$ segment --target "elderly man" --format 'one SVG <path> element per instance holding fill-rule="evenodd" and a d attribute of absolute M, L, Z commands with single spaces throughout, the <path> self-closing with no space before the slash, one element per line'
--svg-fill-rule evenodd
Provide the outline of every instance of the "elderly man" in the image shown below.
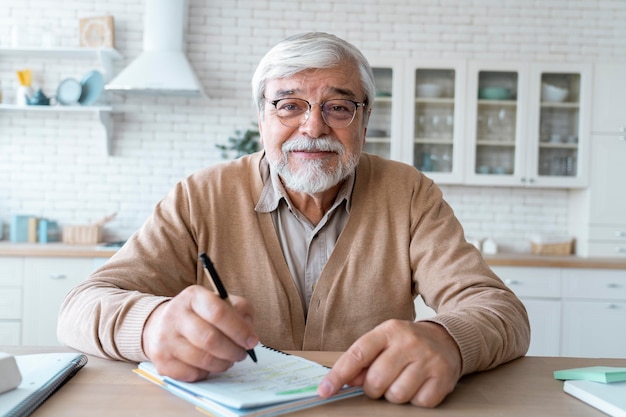
<path fill-rule="evenodd" d="M 464 231 L 436 185 L 413 167 L 362 152 L 375 89 L 372 71 L 365 57 L 351 44 L 326 33 L 311 33 L 290 37 L 272 48 L 261 61 L 251 81 L 264 151 L 201 170 L 182 181 L 157 205 L 151 217 L 106 264 L 67 296 L 60 315 L 59 336 L 66 344 L 89 353 L 121 360 L 154 362 L 160 373 L 191 381 L 228 368 L 259 342 L 283 350 L 345 350 L 318 389 L 320 396 L 329 397 L 345 384 L 362 385 L 367 396 L 429 407 L 439 404 L 464 374 L 493 367 L 525 354 L 529 343 L 529 325 L 524 306 L 488 267 L 477 250 L 464 240 Z M 232 306 L 212 291 L 197 255 L 203 251 L 211 257 L 231 295 Z M 413 300 L 419 294 L 438 313 L 432 318 L 416 321 Z"/>

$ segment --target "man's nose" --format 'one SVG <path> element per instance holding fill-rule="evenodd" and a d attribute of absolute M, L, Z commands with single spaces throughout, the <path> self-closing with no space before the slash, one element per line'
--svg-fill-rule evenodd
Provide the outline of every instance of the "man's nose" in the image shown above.
<path fill-rule="evenodd" d="M 328 134 L 331 129 L 326 123 L 323 117 L 322 109 L 320 105 L 312 105 L 309 111 L 309 116 L 307 120 L 300 126 L 300 130 L 306 133 L 309 137 L 316 138 Z"/>

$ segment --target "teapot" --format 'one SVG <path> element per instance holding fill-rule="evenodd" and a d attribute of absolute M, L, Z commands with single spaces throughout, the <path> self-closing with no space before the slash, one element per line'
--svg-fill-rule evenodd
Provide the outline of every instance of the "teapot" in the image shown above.
<path fill-rule="evenodd" d="M 50 98 L 46 96 L 43 92 L 41 88 L 40 88 L 30 97 L 26 96 L 26 101 L 28 105 L 50 105 Z"/>

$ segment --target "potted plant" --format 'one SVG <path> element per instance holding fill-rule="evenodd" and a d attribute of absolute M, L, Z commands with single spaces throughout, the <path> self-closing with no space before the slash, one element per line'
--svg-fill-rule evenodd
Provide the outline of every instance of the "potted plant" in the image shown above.
<path fill-rule="evenodd" d="M 217 144 L 216 147 L 222 151 L 222 157 L 226 159 L 234 158 L 238 158 L 245 155 L 253 153 L 258 151 L 260 147 L 260 141 L 259 143 L 260 134 L 256 125 L 245 130 L 241 129 L 236 130 L 234 136 L 228 137 L 228 144 Z"/>

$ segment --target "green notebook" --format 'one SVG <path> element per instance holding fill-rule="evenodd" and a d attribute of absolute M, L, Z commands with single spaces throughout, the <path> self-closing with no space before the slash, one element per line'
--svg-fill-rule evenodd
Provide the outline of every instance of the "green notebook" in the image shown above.
<path fill-rule="evenodd" d="M 626 368 L 622 367 L 596 366 L 590 367 L 576 368 L 554 371 L 554 378 L 560 380 L 583 380 L 606 383 L 626 381 Z"/>

